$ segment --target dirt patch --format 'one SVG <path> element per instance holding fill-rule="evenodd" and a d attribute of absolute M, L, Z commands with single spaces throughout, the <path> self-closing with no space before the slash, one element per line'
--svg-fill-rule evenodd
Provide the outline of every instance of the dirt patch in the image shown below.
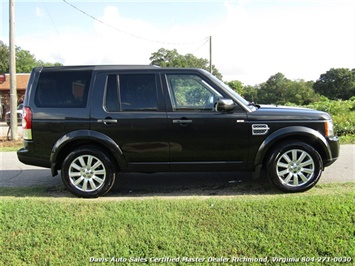
<path fill-rule="evenodd" d="M 6 136 L 2 136 L 1 138 L 0 136 L 0 148 L 4 148 L 15 149 L 19 148 L 23 146 L 23 139 L 21 138 L 15 141 L 8 140 Z"/>

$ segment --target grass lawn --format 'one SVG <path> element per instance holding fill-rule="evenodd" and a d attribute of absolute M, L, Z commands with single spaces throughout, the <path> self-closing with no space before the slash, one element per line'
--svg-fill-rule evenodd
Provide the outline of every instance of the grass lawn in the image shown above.
<path fill-rule="evenodd" d="M 288 260 L 309 261 L 308 265 L 321 265 L 315 261 L 320 260 L 323 265 L 333 265 L 335 261 L 346 261 L 353 265 L 355 258 L 355 182 L 344 184 L 322 184 L 305 193 L 295 194 L 266 194 L 250 193 L 246 195 L 219 197 L 182 197 L 168 198 L 160 197 L 136 198 L 125 200 L 116 197 L 106 197 L 88 200 L 75 198 L 49 197 L 45 188 L 0 188 L 0 232 L 1 250 L 0 265 L 87 265 L 94 262 L 132 264 L 143 262 L 153 265 L 165 265 L 170 264 L 181 265 L 200 261 L 199 265 L 209 265 L 213 262 L 221 263 L 254 262 L 247 265 L 261 265 L 254 261 L 267 262 L 271 265 L 277 265 Z"/>

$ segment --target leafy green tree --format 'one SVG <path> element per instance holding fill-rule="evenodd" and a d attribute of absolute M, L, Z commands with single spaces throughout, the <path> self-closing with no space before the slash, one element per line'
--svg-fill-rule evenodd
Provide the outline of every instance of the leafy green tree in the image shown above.
<path fill-rule="evenodd" d="M 8 46 L 6 46 L 1 40 L 0 42 L 0 73 L 4 73 L 9 72 L 9 50 Z"/>
<path fill-rule="evenodd" d="M 233 80 L 233 81 L 226 82 L 227 85 L 239 94 L 242 95 L 243 95 L 243 83 L 237 80 Z"/>
<path fill-rule="evenodd" d="M 339 99 L 346 100 L 355 95 L 355 69 L 351 70 L 344 68 L 332 68 L 323 74 L 321 74 L 320 78 L 316 81 L 313 87 L 316 92 L 329 98 L 333 100 Z"/>
<path fill-rule="evenodd" d="M 16 72 L 19 73 L 26 73 L 31 72 L 32 68 L 36 66 L 36 57 L 29 52 L 30 51 L 24 50 L 20 47 L 16 47 Z"/>
<path fill-rule="evenodd" d="M 285 94 L 285 99 L 283 99 L 284 103 L 289 102 L 289 103 L 293 103 L 299 105 L 307 105 L 320 99 L 320 95 L 315 93 L 313 87 L 313 83 L 315 82 L 310 81 L 299 80 L 295 81 L 289 81 L 288 83 L 288 87 Z"/>
<path fill-rule="evenodd" d="M 37 60 L 39 61 L 36 61 L 36 67 L 41 66 L 45 67 L 56 66 L 63 66 L 63 64 L 58 62 L 55 63 L 45 62 L 41 60 Z"/>
<path fill-rule="evenodd" d="M 258 94 L 259 90 L 258 86 L 254 86 L 248 85 L 243 87 L 243 92 L 242 96 L 247 100 L 251 102 L 258 102 Z"/>
<path fill-rule="evenodd" d="M 44 62 L 41 60 L 37 60 L 34 55 L 29 52 L 31 51 L 24 50 L 20 47 L 16 47 L 16 72 L 19 73 L 27 73 L 31 71 L 33 67 L 42 66 L 61 66 L 62 64 L 57 62 L 55 63 L 50 63 Z M 8 73 L 9 71 L 9 47 L 1 41 L 0 42 L 0 72 L 3 73 Z"/>
<path fill-rule="evenodd" d="M 277 73 L 269 78 L 265 83 L 261 84 L 260 90 L 258 92 L 258 103 L 266 103 L 281 104 L 287 102 L 286 97 L 287 88 L 289 83 L 289 80 L 281 73 Z"/>
<path fill-rule="evenodd" d="M 151 60 L 151 65 L 156 65 L 162 67 L 173 67 L 179 60 L 178 58 L 182 56 L 180 55 L 179 55 L 176 49 L 172 50 L 168 50 L 163 48 L 160 48 L 157 52 L 153 52 L 151 57 L 148 59 Z"/>
<path fill-rule="evenodd" d="M 280 104 L 291 103 L 299 105 L 309 104 L 310 103 L 319 100 L 319 95 L 314 92 L 313 87 L 313 82 L 307 82 L 303 80 L 299 80 L 293 81 L 288 79 L 281 73 L 277 73 L 269 78 L 268 81 L 260 85 L 260 88 L 257 92 L 257 103 L 267 103 Z"/>
<path fill-rule="evenodd" d="M 209 60 L 202 58 L 198 58 L 192 54 L 188 54 L 184 55 L 179 54 L 176 49 L 170 50 L 164 48 L 160 48 L 157 52 L 153 52 L 151 57 L 148 59 L 151 61 L 150 65 L 156 65 L 162 67 L 190 68 L 200 68 L 209 71 Z M 214 65 L 212 65 L 212 74 L 221 80 L 222 80 L 222 74 L 218 71 Z"/>

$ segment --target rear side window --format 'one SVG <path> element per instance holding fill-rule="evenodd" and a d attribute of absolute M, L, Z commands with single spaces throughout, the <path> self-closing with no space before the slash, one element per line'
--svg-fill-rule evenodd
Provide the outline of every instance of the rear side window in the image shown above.
<path fill-rule="evenodd" d="M 59 72 L 42 72 L 40 76 L 38 84 L 36 90 L 35 99 L 35 103 L 37 107 L 53 108 L 82 108 L 86 107 L 91 77 L 91 71 L 61 71 Z"/>
<path fill-rule="evenodd" d="M 117 75 L 108 75 L 106 81 L 106 88 L 105 101 L 104 105 L 107 112 L 116 112 L 120 110 L 119 99 L 119 95 Z"/>
<path fill-rule="evenodd" d="M 117 75 L 108 75 L 106 81 L 106 89 L 104 105 L 107 112 L 130 111 L 154 111 L 158 110 L 158 103 L 156 79 L 154 74 L 121 74 Z"/>

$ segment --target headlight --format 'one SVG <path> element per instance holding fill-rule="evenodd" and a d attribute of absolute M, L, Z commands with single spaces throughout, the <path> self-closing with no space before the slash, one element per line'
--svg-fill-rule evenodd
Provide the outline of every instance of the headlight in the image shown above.
<path fill-rule="evenodd" d="M 334 126 L 332 120 L 328 120 L 324 122 L 325 130 L 325 135 L 326 137 L 330 137 L 334 136 Z"/>

